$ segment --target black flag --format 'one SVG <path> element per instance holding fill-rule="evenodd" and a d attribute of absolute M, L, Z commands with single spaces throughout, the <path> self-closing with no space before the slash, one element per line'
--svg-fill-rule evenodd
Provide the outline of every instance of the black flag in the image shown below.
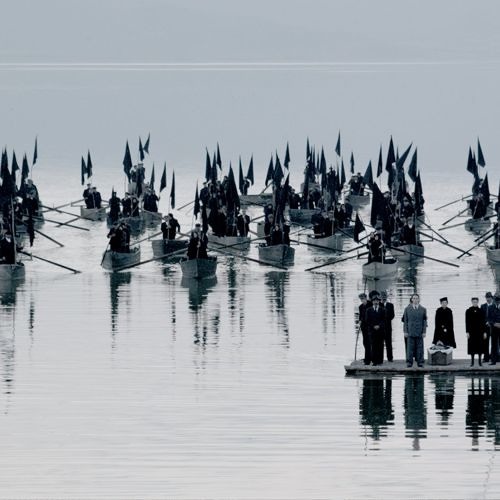
<path fill-rule="evenodd" d="M 417 176 L 417 149 L 415 149 L 409 166 L 408 173 L 409 176 L 413 182 L 416 182 Z"/>
<path fill-rule="evenodd" d="M 26 180 L 29 176 L 29 167 L 26 154 L 24 154 L 22 163 L 21 176 L 21 189 L 23 189 L 23 186 Z"/>
<path fill-rule="evenodd" d="M 363 179 L 363 183 L 371 189 L 373 188 L 374 181 L 373 180 L 372 165 L 371 161 L 370 161 L 364 174 Z"/>
<path fill-rule="evenodd" d="M 408 148 L 404 151 L 403 155 L 396 160 L 396 168 L 398 169 L 402 169 L 411 149 L 412 145 L 411 143 Z"/>
<path fill-rule="evenodd" d="M 253 155 L 252 155 L 249 166 L 247 174 L 247 178 L 251 183 L 253 186 L 254 182 L 254 174 L 253 159 Z"/>
<path fill-rule="evenodd" d="M 150 133 L 148 133 L 148 137 L 143 147 L 143 151 L 149 154 L 150 137 Z"/>
<path fill-rule="evenodd" d="M 221 169 L 222 171 L 222 164 L 220 150 L 218 142 L 217 145 L 217 152 L 216 163 L 220 170 Z"/>
<path fill-rule="evenodd" d="M 286 151 L 285 154 L 284 163 L 284 167 L 287 169 L 289 169 L 290 157 L 289 149 L 289 145 L 287 141 Z"/>
<path fill-rule="evenodd" d="M 477 162 L 481 167 L 485 167 L 485 161 L 480 142 L 478 137 L 478 147 Z"/>
<path fill-rule="evenodd" d="M 124 157 L 123 162 L 124 172 L 126 175 L 129 181 L 130 181 L 130 172 L 132 168 L 132 163 L 130 151 L 128 141 L 126 143 L 126 148 Z"/>
<path fill-rule="evenodd" d="M 277 152 L 276 153 L 276 160 L 275 165 L 274 174 L 273 178 L 276 185 L 279 186 L 281 183 L 282 178 L 283 180 L 284 175 L 279 158 Z"/>
<path fill-rule="evenodd" d="M 378 216 L 384 217 L 385 201 L 383 196 L 377 184 L 375 182 L 373 185 L 373 190 L 371 210 L 370 223 L 373 227 L 375 227 Z"/>
<path fill-rule="evenodd" d="M 476 179 L 478 176 L 478 169 L 476 161 L 473 156 L 471 147 L 469 150 L 467 166 L 467 171 L 469 171 Z"/>
<path fill-rule="evenodd" d="M 353 232 L 353 238 L 356 243 L 359 243 L 359 234 L 365 231 L 365 227 L 360 218 L 359 217 L 358 213 L 356 211 L 356 215 L 355 222 Z M 370 163 L 370 167 L 371 169 L 371 165 Z"/>
<path fill-rule="evenodd" d="M 16 184 L 16 171 L 20 170 L 19 169 L 19 165 L 18 165 L 16 156 L 15 151 L 13 151 L 12 162 L 12 166 L 11 170 L 12 174 L 12 178 L 14 183 L 15 186 Z"/>
<path fill-rule="evenodd" d="M 171 208 L 174 209 L 175 207 L 175 173 L 173 170 L 172 175 L 172 182 L 170 196 L 170 200 Z"/>
<path fill-rule="evenodd" d="M 243 191 L 244 183 L 244 178 L 243 173 L 241 159 L 241 155 L 239 158 L 239 189 L 241 193 Z"/>
<path fill-rule="evenodd" d="M 309 138 L 307 138 L 306 149 L 306 160 L 308 163 L 311 154 L 310 147 Z"/>
<path fill-rule="evenodd" d="M 383 167 L 382 150 L 382 145 L 380 146 L 379 155 L 377 169 L 377 178 L 379 178 L 383 171 Z"/>
<path fill-rule="evenodd" d="M 37 138 L 36 136 L 35 143 L 33 157 L 33 166 L 34 166 L 36 162 L 38 157 L 37 146 Z"/>
<path fill-rule="evenodd" d="M 335 149 L 336 152 L 339 157 L 341 156 L 341 141 L 340 130 L 338 136 L 338 137 Z"/>
<path fill-rule="evenodd" d="M 144 159 L 145 158 L 144 151 L 141 139 L 139 136 L 139 149 L 140 161 L 142 162 Z"/>
<path fill-rule="evenodd" d="M 393 169 L 393 165 L 396 161 L 393 142 L 392 136 L 391 135 L 390 140 L 389 147 L 387 157 L 386 164 L 385 168 L 387 172 L 391 173 Z"/>
<path fill-rule="evenodd" d="M 90 154 L 90 151 L 88 151 L 87 162 L 87 167 L 86 169 L 87 173 L 87 177 L 92 177 L 93 173 L 93 167 Z"/>
<path fill-rule="evenodd" d="M 206 159 L 205 174 L 205 178 L 207 182 L 210 180 L 211 176 L 211 168 L 212 170 L 211 162 L 209 154 L 208 149 L 206 149 Z"/>
<path fill-rule="evenodd" d="M 160 182 L 160 193 L 167 185 L 166 166 L 166 161 L 164 164 L 164 167 L 162 175 Z"/>
<path fill-rule="evenodd" d="M 195 196 L 193 213 L 195 218 L 196 219 L 201 210 L 200 206 L 200 202 L 198 188 L 198 183 L 196 186 Z"/>
<path fill-rule="evenodd" d="M 269 182 L 273 180 L 274 176 L 274 172 L 273 157 L 271 156 L 266 176 L 265 183 L 266 187 L 269 183 Z"/>
<path fill-rule="evenodd" d="M 154 190 L 155 176 L 155 167 L 153 162 L 151 175 L 150 182 L 150 187 L 153 191 Z"/>
<path fill-rule="evenodd" d="M 483 195 L 483 199 L 487 207 L 490 203 L 490 192 L 489 187 L 488 174 L 486 174 L 484 179 L 480 187 L 480 191 Z"/>
<path fill-rule="evenodd" d="M 350 170 L 353 175 L 355 171 L 354 167 L 355 165 L 355 163 L 353 153 L 354 152 L 351 152 L 350 163 Z"/>
<path fill-rule="evenodd" d="M 340 181 L 340 185 L 341 189 L 343 188 L 346 182 L 346 176 L 344 164 L 343 158 L 341 161 L 341 166 Z"/>
<path fill-rule="evenodd" d="M 84 157 L 82 155 L 81 160 L 81 185 L 83 186 L 85 183 L 85 176 L 87 172 L 87 169 L 85 163 Z"/>

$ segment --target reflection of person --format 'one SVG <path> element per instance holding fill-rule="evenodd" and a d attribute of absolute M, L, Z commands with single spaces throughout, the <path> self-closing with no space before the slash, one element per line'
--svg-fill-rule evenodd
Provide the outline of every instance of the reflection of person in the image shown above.
<path fill-rule="evenodd" d="M 429 377 L 431 382 L 435 383 L 435 407 L 437 415 L 440 417 L 440 424 L 444 426 L 448 425 L 449 420 L 453 412 L 455 388 L 455 376 L 449 374 L 437 373 L 431 373 Z"/>
<path fill-rule="evenodd" d="M 416 359 L 418 366 L 422 368 L 424 361 L 424 343 L 423 339 L 425 338 L 427 326 L 427 316 L 426 309 L 420 305 L 420 299 L 418 294 L 413 294 L 411 298 L 411 303 L 405 308 L 403 316 L 404 328 L 404 334 L 407 339 L 407 367 L 411 367 L 413 364 L 413 360 Z"/>
<path fill-rule="evenodd" d="M 450 346 L 456 349 L 456 344 L 454 334 L 453 314 L 451 309 L 448 306 L 448 301 L 447 297 L 440 298 L 441 307 L 436 310 L 435 319 L 435 326 L 433 344 L 437 344 L 440 340 L 445 346 Z"/>
<path fill-rule="evenodd" d="M 472 438 L 473 445 L 477 446 L 481 428 L 483 430 L 486 422 L 486 407 L 489 394 L 489 388 L 482 385 L 487 382 L 484 380 L 471 378 L 467 399 L 467 405 L 465 421 L 466 423 L 466 435 Z"/>
<path fill-rule="evenodd" d="M 466 310 L 465 317 L 467 341 L 467 349 L 468 353 L 471 357 L 471 366 L 474 366 L 474 357 L 476 353 L 478 356 L 478 362 L 479 366 L 482 366 L 482 362 L 481 357 L 484 353 L 485 341 L 487 339 L 487 335 L 484 331 L 485 319 L 483 311 L 479 306 L 479 300 L 476 296 L 471 299 L 472 305 Z"/>
<path fill-rule="evenodd" d="M 388 423 L 394 420 L 394 413 L 392 403 L 392 378 L 365 378 L 363 382 L 362 390 L 359 403 L 360 407 L 361 424 L 371 426 L 372 430 L 372 439 L 377 440 L 388 434 L 382 432 L 387 429 Z"/>
<path fill-rule="evenodd" d="M 417 450 L 420 448 L 418 439 L 426 437 L 427 421 L 427 412 L 424 397 L 424 375 L 421 373 L 414 376 L 405 377 L 404 396 L 405 427 L 407 431 L 406 436 L 414 438 L 413 448 Z"/>

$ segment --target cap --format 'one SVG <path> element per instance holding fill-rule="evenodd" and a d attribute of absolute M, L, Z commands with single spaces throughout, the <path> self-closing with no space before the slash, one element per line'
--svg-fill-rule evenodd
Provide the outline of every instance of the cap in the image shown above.
<path fill-rule="evenodd" d="M 364 293 L 361 293 L 358 295 L 359 299 L 366 299 L 367 297 L 368 296 Z"/>
<path fill-rule="evenodd" d="M 446 301 L 447 302 L 448 302 L 448 298 L 446 297 L 442 297 L 441 299 L 440 297 L 440 302 Z"/>
<path fill-rule="evenodd" d="M 478 297 L 473 297 L 472 296 L 471 301 L 479 301 Z"/>
<path fill-rule="evenodd" d="M 375 297 L 379 297 L 379 292 L 377 290 L 373 290 L 369 292 L 369 296 L 371 300 L 372 299 Z"/>
<path fill-rule="evenodd" d="M 486 292 L 485 297 L 486 298 L 493 298 L 493 294 L 490 292 Z"/>

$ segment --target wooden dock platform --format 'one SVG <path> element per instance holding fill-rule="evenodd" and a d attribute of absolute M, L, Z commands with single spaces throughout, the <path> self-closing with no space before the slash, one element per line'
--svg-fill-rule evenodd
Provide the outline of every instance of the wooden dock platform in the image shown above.
<path fill-rule="evenodd" d="M 345 365 L 346 375 L 353 375 L 380 374 L 404 374 L 427 373 L 451 373 L 467 375 L 488 374 L 500 374 L 500 363 L 493 365 L 484 362 L 482 366 L 479 366 L 476 358 L 473 368 L 470 365 L 470 359 L 455 359 L 448 365 L 431 365 L 426 361 L 422 367 L 418 367 L 415 362 L 412 368 L 406 367 L 406 360 L 396 360 L 392 362 L 385 361 L 382 365 L 375 366 L 365 365 L 362 360 L 353 361 L 350 365 Z"/>

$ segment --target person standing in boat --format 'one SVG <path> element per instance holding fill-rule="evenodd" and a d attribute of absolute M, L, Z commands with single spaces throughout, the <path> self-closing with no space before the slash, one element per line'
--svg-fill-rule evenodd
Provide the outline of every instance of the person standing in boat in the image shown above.
<path fill-rule="evenodd" d="M 140 215 L 139 209 L 140 205 L 140 202 L 138 197 L 135 194 L 131 196 L 131 212 L 130 216 L 133 217 L 139 217 Z"/>
<path fill-rule="evenodd" d="M 94 186 L 91 191 L 91 196 L 93 200 L 93 207 L 91 208 L 95 208 L 100 209 L 101 207 L 102 202 L 102 198 L 100 192 L 98 192 L 96 187 Z"/>
<path fill-rule="evenodd" d="M 484 332 L 486 333 L 485 346 L 484 353 L 485 351 L 484 360 L 485 362 L 489 362 L 490 358 L 490 342 L 492 325 L 490 319 L 490 313 L 494 305 L 495 307 L 493 294 L 490 292 L 486 292 L 485 297 L 486 302 L 481 305 L 481 307 L 485 321 L 484 326 Z"/>
<path fill-rule="evenodd" d="M 121 214 L 121 210 L 120 209 L 121 205 L 121 201 L 119 197 L 117 197 L 116 193 L 113 189 L 111 197 L 108 202 L 109 206 L 109 217 L 112 222 L 115 222 L 120 218 Z"/>
<path fill-rule="evenodd" d="M 372 362 L 373 366 L 377 366 L 383 363 L 384 342 L 385 336 L 386 312 L 380 303 L 380 296 L 377 294 L 372 297 L 372 307 L 367 308 L 365 319 L 369 332 L 369 336 L 371 340 L 372 354 Z"/>
<path fill-rule="evenodd" d="M 272 213 L 267 215 L 265 224 L 264 225 L 264 232 L 267 245 L 271 245 L 271 234 L 274 224 L 274 216 Z"/>
<path fill-rule="evenodd" d="M 201 228 L 201 224 L 197 223 L 191 233 L 187 251 L 187 257 L 191 260 L 200 258 L 204 259 L 208 258 L 207 251 L 208 239 L 206 235 Z"/>
<path fill-rule="evenodd" d="M 248 236 L 249 231 L 250 217 L 247 215 L 245 210 L 243 209 L 237 218 L 237 227 L 239 236 L 246 237 Z"/>
<path fill-rule="evenodd" d="M 131 237 L 130 226 L 127 224 L 122 222 L 120 225 L 121 235 L 121 252 L 124 253 L 129 253 L 130 251 L 130 235 Z"/>
<path fill-rule="evenodd" d="M 466 310 L 465 317 L 467 344 L 467 351 L 471 358 L 471 368 L 474 364 L 474 356 L 478 354 L 478 362 L 479 366 L 482 366 L 482 362 L 481 358 L 484 353 L 485 355 L 485 345 L 484 341 L 486 340 L 487 336 L 484 330 L 485 319 L 483 311 L 479 306 L 479 300 L 476 296 L 471 299 L 471 306 Z"/>
<path fill-rule="evenodd" d="M 132 200 L 130 196 L 129 192 L 126 192 L 123 199 L 121 200 L 122 208 L 122 214 L 124 218 L 127 218 L 131 216 L 132 210 Z"/>
<path fill-rule="evenodd" d="M 487 206 L 484 200 L 483 193 L 478 193 L 471 202 L 470 206 L 472 213 L 472 218 L 475 220 L 481 219 L 485 217 L 487 212 Z"/>
<path fill-rule="evenodd" d="M 416 229 L 413 223 L 413 217 L 408 217 L 400 231 L 400 236 L 399 241 L 400 245 L 417 245 L 417 240 Z"/>
<path fill-rule="evenodd" d="M 412 367 L 415 358 L 419 367 L 422 367 L 424 363 L 424 339 L 426 335 L 427 323 L 427 312 L 425 308 L 420 305 L 420 298 L 418 294 L 413 294 L 411 298 L 411 303 L 405 308 L 403 316 L 403 326 L 404 335 L 407 340 L 407 351 L 406 355 L 407 367 Z"/>
<path fill-rule="evenodd" d="M 367 295 L 364 293 L 359 294 L 359 299 L 361 302 L 358 307 L 359 316 L 358 317 L 359 328 L 362 334 L 364 350 L 364 365 L 369 365 L 372 361 L 372 344 L 369 330 L 368 325 L 366 321 L 366 311 L 372 306 L 372 302 L 368 300 Z"/>
<path fill-rule="evenodd" d="M 91 183 L 87 183 L 86 187 L 83 192 L 82 195 L 83 199 L 87 206 L 87 200 L 89 197 L 91 193 L 92 187 L 91 188 Z M 87 208 L 89 208 L 88 206 Z"/>
<path fill-rule="evenodd" d="M 174 240 L 176 237 L 177 231 L 181 232 L 181 228 L 177 219 L 176 220 L 171 212 L 165 218 L 161 225 L 161 229 L 163 236 L 163 240 Z"/>
<path fill-rule="evenodd" d="M 327 218 L 325 218 L 323 225 L 323 231 L 322 236 L 327 237 L 334 235 L 336 231 L 337 225 L 337 221 L 335 217 L 334 212 L 330 211 Z"/>
<path fill-rule="evenodd" d="M 373 232 L 370 236 L 367 244 L 368 254 L 368 263 L 373 262 L 383 262 L 385 251 L 385 246 L 383 242 L 380 237 L 379 233 Z"/>
<path fill-rule="evenodd" d="M 111 251 L 116 252 L 122 252 L 122 241 L 123 237 L 122 232 L 122 228 L 121 224 L 117 224 L 110 229 L 107 236 L 109 240 L 109 244 Z"/>
<path fill-rule="evenodd" d="M 35 197 L 34 197 L 32 193 L 28 193 L 24 198 L 22 204 L 22 212 L 29 217 L 33 217 L 38 216 L 39 204 Z"/>
<path fill-rule="evenodd" d="M 436 310 L 435 319 L 435 326 L 433 344 L 440 342 L 446 346 L 456 348 L 454 332 L 453 315 L 452 310 L 448 306 L 448 300 L 446 296 L 440 299 L 441 306 Z"/>
<path fill-rule="evenodd" d="M 488 320 L 491 326 L 491 338 L 490 365 L 496 365 L 498 358 L 498 351 L 500 335 L 500 295 L 496 294 L 494 298 L 494 305 L 490 306 Z"/>
<path fill-rule="evenodd" d="M 381 299 L 380 305 L 384 308 L 385 312 L 384 344 L 385 342 L 387 361 L 392 362 L 393 360 L 392 332 L 392 320 L 395 318 L 394 305 L 387 300 L 388 298 L 386 291 L 381 291 L 380 295 Z"/>

